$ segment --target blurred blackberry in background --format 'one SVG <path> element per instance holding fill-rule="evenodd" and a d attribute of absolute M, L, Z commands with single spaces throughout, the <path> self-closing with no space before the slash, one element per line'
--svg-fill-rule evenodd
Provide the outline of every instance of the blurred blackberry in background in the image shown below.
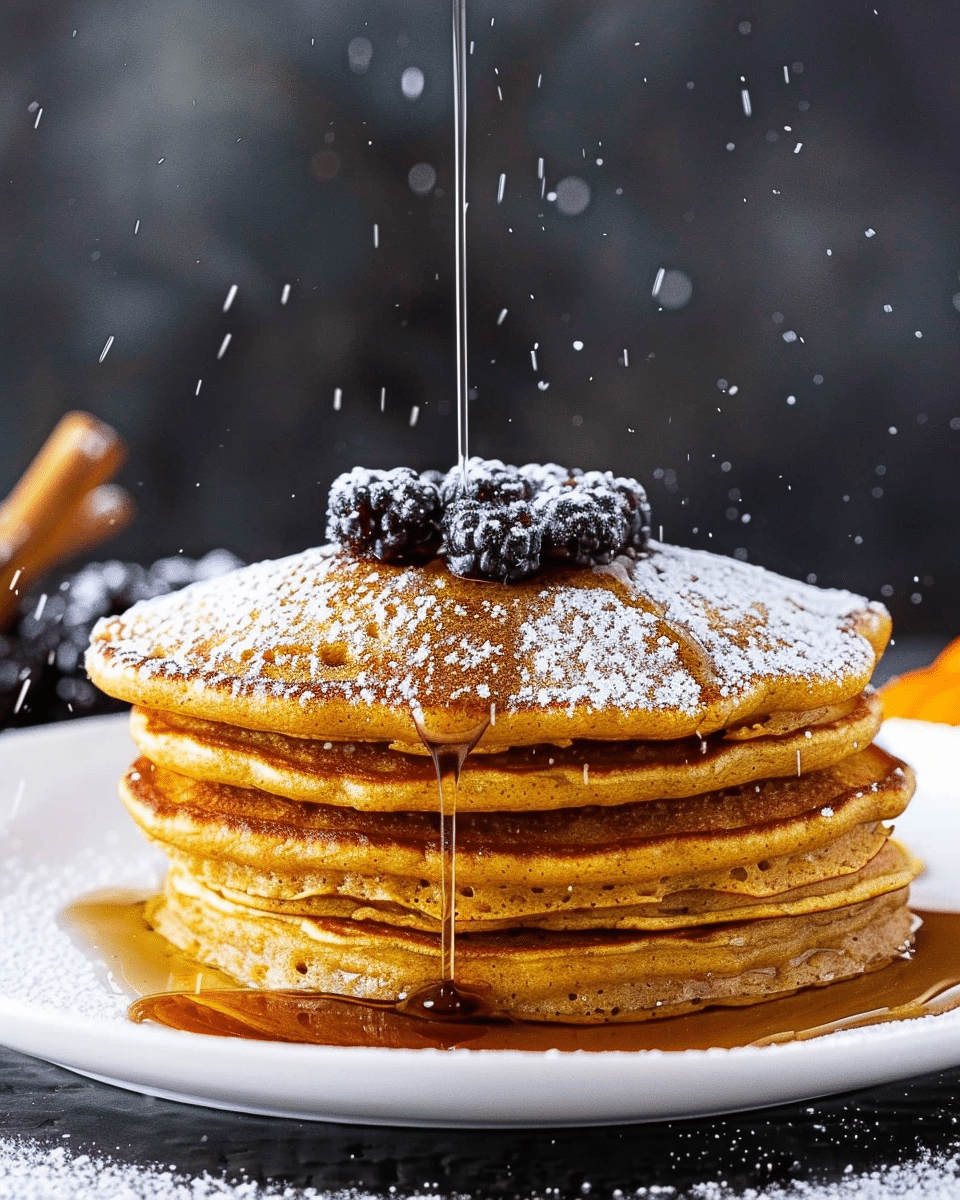
<path fill-rule="evenodd" d="M 77 717 L 121 711 L 129 706 L 102 693 L 88 679 L 82 664 L 92 628 L 100 617 L 122 613 L 136 601 L 175 591 L 193 582 L 221 575 L 242 565 L 240 560 L 226 550 L 214 550 L 197 561 L 179 555 L 159 560 L 149 567 L 116 561 L 92 563 L 59 582 L 49 581 L 46 591 L 35 591 L 22 600 L 19 621 L 5 634 L 0 634 L 0 727 L 23 726 Z"/>

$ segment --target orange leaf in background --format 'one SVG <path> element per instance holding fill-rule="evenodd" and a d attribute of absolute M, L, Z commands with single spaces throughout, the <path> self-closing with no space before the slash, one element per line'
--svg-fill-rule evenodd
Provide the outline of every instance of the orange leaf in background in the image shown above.
<path fill-rule="evenodd" d="M 931 665 L 905 674 L 890 681 L 880 692 L 885 717 L 900 717 L 960 725 L 960 637 L 951 643 Z"/>

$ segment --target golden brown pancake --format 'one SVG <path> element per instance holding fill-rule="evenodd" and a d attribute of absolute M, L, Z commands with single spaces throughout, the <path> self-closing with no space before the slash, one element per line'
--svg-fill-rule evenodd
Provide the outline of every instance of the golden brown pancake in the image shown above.
<path fill-rule="evenodd" d="M 771 859 L 802 857 L 832 845 L 859 830 L 860 867 L 879 850 L 877 824 L 902 812 L 914 786 L 910 770 L 874 746 L 832 767 L 800 778 L 771 780 L 684 799 L 575 810 L 532 811 L 520 814 L 463 813 L 457 823 L 458 912 L 521 918 L 564 903 L 583 908 L 591 891 L 609 902 L 636 903 L 679 876 L 749 882 L 751 874 L 769 874 Z M 384 899 L 439 916 L 439 820 L 433 813 L 372 813 L 286 800 L 262 792 L 192 780 L 139 759 L 122 782 L 122 797 L 142 829 L 162 845 L 199 861 L 227 862 L 284 884 L 283 896 L 337 893 L 359 899 Z M 835 861 L 827 854 L 818 869 L 836 874 Z"/>
<path fill-rule="evenodd" d="M 458 983 L 490 994 L 500 1010 L 517 1018 L 571 1022 L 630 1021 L 675 1015 L 710 1004 L 747 1004 L 877 969 L 906 951 L 913 925 L 903 889 L 862 902 L 815 913 L 654 933 L 603 930 L 576 932 L 523 929 L 504 933 L 470 934 L 458 938 Z M 439 977 L 439 939 L 415 930 L 370 921 L 282 916 L 249 909 L 209 890 L 185 874 L 169 875 L 165 893 L 148 908 L 148 920 L 165 936 L 200 962 L 213 963 L 252 987 L 297 988 L 372 999 L 393 999 Z"/>
<path fill-rule="evenodd" d="M 797 774 L 798 760 L 804 772 L 825 768 L 872 742 L 883 717 L 878 699 L 873 694 L 807 713 L 777 714 L 762 722 L 701 738 L 684 738 L 666 742 L 576 742 L 567 747 L 535 746 L 470 756 L 465 764 L 456 797 L 459 811 L 516 811 L 620 804 L 696 794 L 759 779 Z M 142 753 L 155 763 L 196 779 L 260 789 L 286 798 L 374 811 L 437 811 L 437 783 L 433 762 L 424 754 L 412 755 L 372 742 L 349 743 L 308 739 L 227 725 L 173 713 L 135 708 L 131 715 L 131 733 Z"/>
<path fill-rule="evenodd" d="M 642 558 L 619 557 L 609 567 L 547 572 L 522 583 L 501 585 L 454 577 L 439 559 L 423 568 L 367 562 L 327 546 L 258 565 L 145 602 L 96 624 L 87 658 L 89 677 L 106 692 L 142 706 L 257 730 L 321 739 L 418 744 L 410 710 L 420 708 L 428 729 L 455 733 L 493 712 L 484 744 L 499 748 L 586 739 L 613 740 L 674 739 L 852 699 L 864 691 L 890 634 L 887 610 L 848 593 L 818 589 L 721 556 L 652 542 Z"/>
<path fill-rule="evenodd" d="M 559 903 L 553 911 L 521 914 L 522 927 L 559 930 L 606 929 L 663 930 L 820 911 L 866 900 L 906 887 L 919 873 L 921 864 L 898 843 L 887 839 L 884 831 L 874 825 L 878 850 L 859 870 L 845 871 L 843 863 L 822 851 L 801 857 L 817 861 L 816 881 L 777 891 L 770 887 L 756 895 L 722 886 L 726 881 L 698 879 L 672 881 L 681 887 L 637 904 L 625 903 L 621 892 L 596 894 L 589 907 L 575 908 Z M 227 900 L 249 908 L 285 916 L 334 917 L 359 921 L 367 920 L 440 934 L 440 921 L 419 909 L 384 900 L 355 900 L 344 894 L 312 895 L 281 899 L 230 887 L 211 878 L 216 872 L 207 862 L 193 878 Z M 500 931 L 518 927 L 518 913 L 497 918 L 485 912 L 470 920 L 466 913 L 457 920 L 457 933 Z M 191 862 L 174 854 L 173 875 L 191 876 Z"/>

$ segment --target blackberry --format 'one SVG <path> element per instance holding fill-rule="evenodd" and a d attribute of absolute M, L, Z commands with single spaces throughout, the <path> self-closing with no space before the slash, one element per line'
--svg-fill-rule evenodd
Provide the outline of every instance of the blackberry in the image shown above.
<path fill-rule="evenodd" d="M 443 519 L 443 542 L 441 548 L 453 573 L 462 576 L 478 576 L 508 582 L 520 580 L 533 574 L 539 569 L 542 534 L 541 519 L 531 504 L 523 499 L 498 506 L 472 499 L 460 499 L 447 507 Z"/>
<path fill-rule="evenodd" d="M 20 619 L 12 631 L 0 636 L 0 724 L 26 725 L 78 716 L 122 711 L 129 706 L 100 692 L 87 678 L 82 663 L 94 622 L 101 617 L 121 613 L 136 601 L 173 591 L 197 580 L 211 578 L 243 564 L 227 551 L 217 550 L 196 561 L 179 555 L 160 560 L 147 569 L 138 564 L 113 561 L 89 564 L 46 592 L 36 592 L 23 599 Z"/>
<path fill-rule="evenodd" d="M 441 498 L 444 508 L 464 498 L 482 503 L 497 505 L 529 500 L 536 490 L 532 483 L 518 468 L 507 465 L 496 459 L 486 460 L 474 456 L 466 462 L 467 492 L 464 496 L 463 471 L 459 465 L 452 468 L 447 472 L 441 487 Z"/>
<path fill-rule="evenodd" d="M 544 525 L 544 556 L 555 560 L 568 561 L 580 567 L 607 564 L 625 547 L 628 531 L 628 522 L 618 495 L 607 488 L 590 488 L 577 486 L 542 492 L 537 503 Z"/>
<path fill-rule="evenodd" d="M 616 477 L 610 472 L 589 472 L 582 475 L 578 482 L 579 486 L 588 488 L 592 490 L 603 489 L 614 493 L 619 499 L 622 511 L 627 522 L 627 532 L 623 548 L 631 548 L 637 551 L 643 551 L 650 536 L 652 514 L 646 491 L 638 481 L 629 477 Z"/>
<path fill-rule="evenodd" d="M 329 491 L 326 537 L 347 547 L 352 553 L 385 561 L 432 556 L 439 542 L 440 497 L 436 483 L 428 476 L 420 476 L 409 467 L 383 471 L 356 467 L 336 479 Z"/>
<path fill-rule="evenodd" d="M 534 493 L 564 486 L 572 486 L 583 473 L 579 468 L 567 468 L 555 463 L 540 464 L 534 463 L 529 463 L 520 468 L 520 472 L 530 483 Z"/>

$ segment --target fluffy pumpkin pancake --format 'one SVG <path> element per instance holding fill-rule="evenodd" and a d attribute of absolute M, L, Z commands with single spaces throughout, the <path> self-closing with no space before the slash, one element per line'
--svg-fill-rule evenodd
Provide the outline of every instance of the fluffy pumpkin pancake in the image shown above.
<path fill-rule="evenodd" d="M 621 903 L 621 896 L 605 892 L 589 907 L 572 909 L 561 904 L 552 912 L 522 914 L 522 927 L 561 930 L 596 929 L 658 930 L 687 928 L 730 921 L 794 915 L 853 904 L 906 887 L 919 873 L 922 865 L 897 842 L 886 840 L 881 833 L 880 849 L 862 868 L 846 874 L 834 864 L 837 875 L 775 893 L 757 896 L 740 891 L 691 886 L 669 892 L 646 903 Z M 440 922 L 425 913 L 390 901 L 360 901 L 341 895 L 314 895 L 291 899 L 277 899 L 216 884 L 203 874 L 197 880 L 227 900 L 260 911 L 287 916 L 334 917 L 359 921 L 367 920 L 440 934 Z M 517 926 L 517 916 L 496 919 L 482 913 L 484 920 L 457 920 L 457 932 L 508 930 Z M 188 867 L 176 862 L 172 870 L 189 876 Z"/>
<path fill-rule="evenodd" d="M 477 913 L 530 909 L 531 899 L 547 889 L 565 889 L 572 898 L 586 887 L 621 891 L 623 902 L 651 894 L 652 884 L 669 877 L 735 872 L 749 878 L 746 864 L 763 874 L 762 864 L 772 858 L 802 855 L 833 844 L 842 836 L 900 814 L 913 791 L 910 769 L 874 746 L 826 769 L 793 779 L 768 780 L 693 797 L 600 808 L 547 810 L 522 813 L 463 813 L 457 831 L 458 891 Z M 165 847 L 195 859 L 234 863 L 265 876 L 288 879 L 289 897 L 309 892 L 330 893 L 332 878 L 357 881 L 349 886 L 383 889 L 398 878 L 403 884 L 392 894 L 349 891 L 356 899 L 381 898 L 408 904 L 411 888 L 422 897 L 418 906 L 429 912 L 440 879 L 439 817 L 425 813 L 373 813 L 287 800 L 256 790 L 193 780 L 158 767 L 142 757 L 120 783 L 123 800 L 146 833 Z"/>
<path fill-rule="evenodd" d="M 584 739 L 672 739 L 714 731 L 783 711 L 802 711 L 851 699 L 864 689 L 890 634 L 887 610 L 848 593 L 817 589 L 748 564 L 708 553 L 652 543 L 640 558 L 620 557 L 609 566 L 544 573 L 530 580 L 505 586 L 456 577 L 438 560 L 424 567 L 371 563 L 327 546 L 256 566 L 136 605 L 122 616 L 103 619 L 94 630 L 86 666 L 93 681 L 112 695 L 148 707 L 254 729 L 316 738 L 415 743 L 410 708 L 419 706 L 430 729 L 453 733 L 495 711 L 485 744 L 497 748 Z"/>
<path fill-rule="evenodd" d="M 458 939 L 458 983 L 489 992 L 503 1012 L 525 1019 L 575 1022 L 631 1021 L 678 1014 L 710 1004 L 745 1004 L 878 969 L 906 950 L 913 922 L 905 904 L 906 888 L 858 903 L 801 915 L 725 923 L 704 928 L 656 932 L 518 930 L 505 933 L 466 934 Z M 164 894 L 148 907 L 148 920 L 169 940 L 199 961 L 213 964 L 243 982 L 258 987 L 304 989 L 374 999 L 392 999 L 438 978 L 440 938 L 419 931 L 370 921 L 281 916 L 251 909 L 219 895 L 182 873 L 171 873 Z"/>
<path fill-rule="evenodd" d="M 804 771 L 821 769 L 870 744 L 883 718 L 878 698 L 864 695 L 844 703 L 804 713 L 777 713 L 762 722 L 701 738 L 693 737 L 667 742 L 604 743 L 578 741 L 567 747 L 536 746 L 470 756 L 464 766 L 456 797 L 459 811 L 513 811 L 608 805 L 692 795 L 768 777 L 795 775 L 799 761 Z M 135 708 L 131 715 L 131 733 L 141 752 L 155 763 L 196 779 L 260 789 L 290 799 L 379 811 L 435 811 L 438 805 L 435 767 L 427 757 L 388 749 L 384 744 L 331 742 L 245 729 L 175 713 Z"/>
<path fill-rule="evenodd" d="M 879 822 L 866 822 L 843 833 L 825 846 L 793 855 L 776 856 L 700 874 L 670 874 L 647 880 L 621 879 L 608 883 L 579 881 L 549 886 L 511 882 L 458 888 L 456 907 L 457 921 L 464 926 L 486 927 L 490 921 L 503 928 L 554 918 L 563 923 L 566 911 L 603 912 L 605 922 L 615 926 L 618 913 L 629 906 L 655 903 L 669 895 L 692 891 L 761 900 L 797 888 L 854 873 L 873 860 L 887 841 L 889 830 Z M 420 913 L 433 929 L 442 907 L 439 882 L 405 875 L 370 876 L 321 867 L 303 870 L 293 861 L 287 871 L 229 859 L 200 856 L 160 843 L 170 860 L 216 890 L 246 895 L 253 906 L 291 903 L 308 907 L 315 902 L 320 913 L 330 912 L 329 903 L 388 905 L 392 911 L 413 913 L 410 923 L 416 927 Z M 348 908 L 335 910 L 345 916 Z"/>

